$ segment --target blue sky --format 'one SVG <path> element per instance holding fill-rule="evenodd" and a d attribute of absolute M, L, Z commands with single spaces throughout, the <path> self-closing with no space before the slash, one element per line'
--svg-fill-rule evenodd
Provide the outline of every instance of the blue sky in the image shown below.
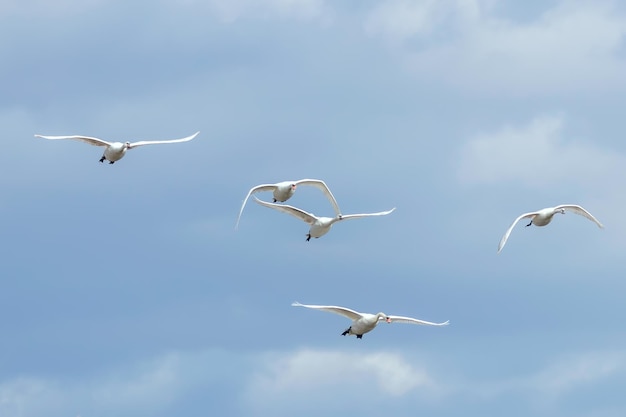
<path fill-rule="evenodd" d="M 81 1 L 9 0 L 0 4 L 0 125 L 3 147 L 0 210 L 3 219 L 2 272 L 0 280 L 0 415 L 9 417 L 104 416 L 272 416 L 362 415 L 614 417 L 625 415 L 626 351 L 623 262 L 626 222 L 621 215 L 626 156 L 622 125 L 626 98 L 626 6 L 616 1 L 395 0 L 339 2 L 321 0 Z M 327 182 L 345 214 L 396 209 L 390 216 L 340 223 L 324 237 L 306 243 L 307 224 L 249 201 L 237 232 L 233 229 L 241 202 L 252 185 L 316 177 Z M 294 300 L 452 323 L 442 328 L 383 324 L 360 340 L 339 336 L 350 323 L 343 317 L 290 306 Z M 33 134 L 95 136 L 109 141 L 177 139 L 201 131 L 190 143 L 139 148 L 114 165 L 98 163 L 102 150 L 82 143 L 34 138 Z M 604 230 L 569 212 L 544 228 L 517 226 L 501 254 L 495 254 L 502 234 L 518 214 L 564 203 L 582 204 L 606 226 Z M 289 203 L 319 215 L 332 215 L 332 208 L 317 189 L 301 187 Z"/>

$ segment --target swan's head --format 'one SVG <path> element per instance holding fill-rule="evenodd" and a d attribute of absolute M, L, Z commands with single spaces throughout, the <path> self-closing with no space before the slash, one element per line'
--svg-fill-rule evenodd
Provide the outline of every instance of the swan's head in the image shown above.
<path fill-rule="evenodd" d="M 127 142 L 124 143 L 124 149 L 127 150 L 125 149 L 130 149 L 131 147 L 131 143 L 127 141 Z"/>
<path fill-rule="evenodd" d="M 563 208 L 561 208 L 556 211 L 562 214 L 565 214 L 565 209 Z"/>
<path fill-rule="evenodd" d="M 296 191 L 297 185 L 294 183 L 293 182 L 290 186 L 291 191 L 294 192 Z"/>
<path fill-rule="evenodd" d="M 384 313 L 383 312 L 379 312 L 377 315 L 379 319 L 384 319 L 387 323 L 391 323 L 391 319 Z"/>

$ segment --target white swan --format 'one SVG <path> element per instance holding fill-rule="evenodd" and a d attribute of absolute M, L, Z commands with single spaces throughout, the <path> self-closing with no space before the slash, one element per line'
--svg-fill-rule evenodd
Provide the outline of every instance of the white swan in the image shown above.
<path fill-rule="evenodd" d="M 389 214 L 395 210 L 395 207 L 388 211 L 373 213 L 343 215 L 339 214 L 332 218 L 328 217 L 318 217 L 301 209 L 291 206 L 266 202 L 254 197 L 257 203 L 270 208 L 289 214 L 302 220 L 311 226 L 306 240 L 308 241 L 312 238 L 318 238 L 328 233 L 334 223 L 340 221 L 358 218 L 376 216 L 380 216 Z"/>
<path fill-rule="evenodd" d="M 380 312 L 376 314 L 362 313 L 344 307 L 334 306 L 308 305 L 302 304 L 298 302 L 293 302 L 292 306 L 304 307 L 312 309 L 316 309 L 342 315 L 352 320 L 352 325 L 341 334 L 342 336 L 349 335 L 356 335 L 357 339 L 361 339 L 364 334 L 370 332 L 375 328 L 379 321 L 383 320 L 389 323 L 397 322 L 424 325 L 439 326 L 449 325 L 449 321 L 438 323 L 430 322 L 408 317 L 390 315 Z"/>
<path fill-rule="evenodd" d="M 557 213 L 565 214 L 566 210 L 576 214 L 581 215 L 596 223 L 600 229 L 604 227 L 597 219 L 581 206 L 577 205 L 566 204 L 548 208 L 537 211 L 523 214 L 516 218 L 509 228 L 507 230 L 501 240 L 498 247 L 498 254 L 502 250 L 516 224 L 523 218 L 529 218 L 532 220 L 526 226 L 534 225 L 537 226 L 544 226 L 550 223 L 554 215 Z"/>
<path fill-rule="evenodd" d="M 200 132 L 196 132 L 195 134 L 184 138 L 171 140 L 157 141 L 150 141 L 126 142 L 108 142 L 98 138 L 83 136 L 55 136 L 33 135 L 36 137 L 53 140 L 64 139 L 78 140 L 95 146 L 101 146 L 105 147 L 104 153 L 99 161 L 102 163 L 106 159 L 111 164 L 123 158 L 127 150 L 141 146 L 156 144 L 164 144 L 186 142 L 195 138 Z"/>
<path fill-rule="evenodd" d="M 250 189 L 242 205 L 237 219 L 236 228 L 237 229 L 243 211 L 249 197 L 255 193 L 265 191 L 273 191 L 273 202 L 284 202 L 293 196 L 298 185 L 304 185 L 313 186 L 323 191 L 332 205 L 334 210 L 337 215 L 341 215 L 339 207 L 333 195 L 327 186 L 324 181 L 315 179 L 303 179 L 295 181 L 285 181 L 274 184 L 261 184 Z"/>

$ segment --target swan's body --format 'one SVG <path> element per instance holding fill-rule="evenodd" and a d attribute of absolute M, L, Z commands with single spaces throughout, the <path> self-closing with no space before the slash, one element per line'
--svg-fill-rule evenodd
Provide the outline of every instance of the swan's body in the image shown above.
<path fill-rule="evenodd" d="M 376 314 L 362 313 L 344 307 L 334 306 L 310 305 L 305 305 L 294 301 L 291 306 L 297 306 L 320 310 L 342 315 L 352 320 L 351 326 L 342 333 L 343 336 L 348 335 L 354 335 L 360 340 L 364 334 L 373 330 L 380 321 L 385 321 L 388 323 L 398 322 L 422 325 L 441 326 L 448 325 L 449 321 L 441 323 L 435 323 L 408 317 L 388 315 L 384 313 L 380 312 Z"/>
<path fill-rule="evenodd" d="M 575 205 L 568 204 L 564 205 L 561 205 L 523 214 L 516 218 L 509 228 L 507 230 L 499 243 L 498 252 L 499 253 L 506 243 L 514 227 L 521 219 L 530 218 L 530 223 L 525 226 L 533 225 L 538 226 L 547 226 L 552 220 L 554 215 L 558 213 L 565 214 L 566 211 L 581 215 L 596 223 L 598 227 L 602 228 L 604 227 L 597 219 L 581 206 Z"/>
<path fill-rule="evenodd" d="M 237 220 L 236 227 L 237 228 L 241 216 L 248 199 L 254 193 L 265 191 L 272 191 L 273 195 L 273 202 L 284 202 L 293 196 L 296 190 L 297 186 L 302 185 L 314 186 L 324 192 L 327 198 L 331 203 L 336 214 L 340 215 L 340 209 L 333 195 L 327 186 L 324 181 L 315 179 L 302 179 L 295 181 L 285 181 L 274 184 L 264 184 L 256 186 L 250 189 L 242 204 Z"/>
<path fill-rule="evenodd" d="M 98 138 L 83 136 L 54 136 L 34 135 L 36 137 L 53 140 L 63 139 L 78 140 L 92 145 L 106 147 L 100 161 L 108 160 L 110 164 L 111 164 L 123 158 L 127 150 L 141 146 L 156 144 L 165 144 L 186 142 L 195 138 L 199 133 L 198 131 L 194 134 L 184 138 L 171 140 L 157 141 L 153 141 L 123 142 L 108 142 Z"/>
<path fill-rule="evenodd" d="M 383 212 L 359 214 L 354 214 L 344 215 L 338 214 L 334 217 L 318 217 L 301 209 L 291 206 L 266 202 L 254 197 L 257 203 L 262 205 L 291 215 L 302 220 L 310 225 L 310 229 L 306 240 L 308 241 L 312 238 L 318 238 L 328 233 L 334 223 L 340 221 L 358 218 L 376 216 L 380 216 L 389 214 L 395 210 L 395 208 Z"/>

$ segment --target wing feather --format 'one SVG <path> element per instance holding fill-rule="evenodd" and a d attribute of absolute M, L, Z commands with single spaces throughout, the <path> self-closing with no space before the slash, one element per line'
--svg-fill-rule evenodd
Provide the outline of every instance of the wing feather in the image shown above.
<path fill-rule="evenodd" d="M 146 145 L 159 144 L 163 144 L 178 143 L 190 141 L 196 137 L 200 132 L 199 131 L 191 135 L 183 138 L 170 140 L 152 141 L 141 141 L 130 143 L 129 148 L 133 148 Z"/>
<path fill-rule="evenodd" d="M 337 202 L 335 198 L 330 190 L 324 181 L 316 179 L 302 179 L 294 182 L 297 185 L 306 185 L 313 186 L 323 191 L 329 201 L 333 207 L 334 211 L 337 216 L 342 215 Z"/>
<path fill-rule="evenodd" d="M 250 189 L 242 204 L 237 220 L 235 230 L 236 228 L 237 230 L 240 219 L 241 216 L 248 199 L 251 195 L 258 192 L 267 191 L 272 191 L 276 188 L 276 184 L 261 184 Z"/>
<path fill-rule="evenodd" d="M 592 215 L 587 210 L 582 207 L 578 205 L 567 204 L 565 205 L 560 205 L 554 208 L 559 209 L 561 208 L 576 214 L 583 216 L 592 221 L 599 227 L 601 228 L 605 227 Z"/>
<path fill-rule="evenodd" d="M 526 213 L 521 215 L 514 220 L 514 221 L 507 230 L 501 239 L 501 240 L 498 247 L 498 254 L 502 250 L 506 243 L 512 231 L 515 226 L 521 219 L 535 216 L 538 212 L 529 212 L 531 213 Z"/>
<path fill-rule="evenodd" d="M 373 213 L 353 214 L 343 215 L 341 216 L 341 220 L 348 220 L 358 218 L 376 216 L 380 216 L 387 215 L 395 211 L 395 207 L 390 210 L 386 211 Z"/>
<path fill-rule="evenodd" d="M 409 317 L 389 315 L 389 319 L 391 319 L 391 322 L 396 322 L 414 324 L 423 325 L 440 326 L 444 326 L 449 324 L 449 320 L 441 323 L 436 323 L 422 320 Z M 384 318 L 380 318 L 380 320 L 384 320 Z"/>
<path fill-rule="evenodd" d="M 356 320 L 362 317 L 362 314 L 358 312 L 348 308 L 337 306 L 310 305 L 302 304 L 298 302 L 295 302 L 290 305 L 325 311 L 341 315 L 346 317 L 352 320 Z"/>
<path fill-rule="evenodd" d="M 314 223 L 317 219 L 314 215 L 303 210 L 289 205 L 280 204 L 272 203 L 260 200 L 256 197 L 254 197 L 255 201 L 259 204 L 291 215 L 302 220 L 307 223 L 310 224 Z"/>
<path fill-rule="evenodd" d="M 51 136 L 39 135 L 35 134 L 34 136 L 37 137 L 52 140 L 66 139 L 82 141 L 82 142 L 87 143 L 94 146 L 110 146 L 111 143 L 98 138 L 85 136 L 76 135 L 68 136 Z"/>

